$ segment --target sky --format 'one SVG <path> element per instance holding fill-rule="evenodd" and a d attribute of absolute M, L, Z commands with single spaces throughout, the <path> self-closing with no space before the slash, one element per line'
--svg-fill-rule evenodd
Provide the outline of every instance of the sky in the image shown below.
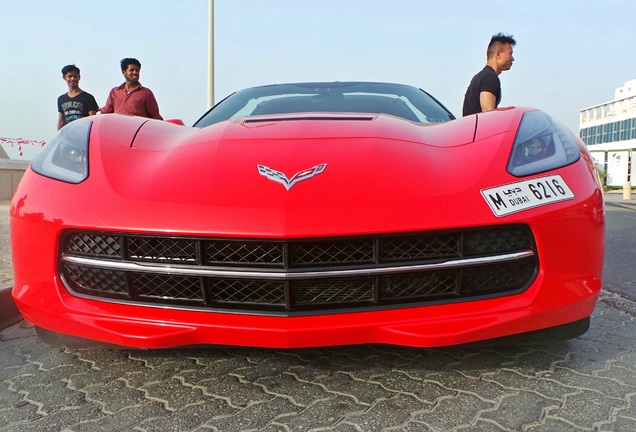
<path fill-rule="evenodd" d="M 502 106 L 531 106 L 545 111 L 578 133 L 579 110 L 614 99 L 614 90 L 636 77 L 636 0 L 544 0 L 524 1 L 494 0 L 214 0 L 214 92 L 216 102 L 242 88 L 274 83 L 313 81 L 379 81 L 409 84 L 427 90 L 457 116 L 461 115 L 462 99 L 471 77 L 485 65 L 487 45 L 493 33 L 513 34 L 517 41 L 512 69 L 501 74 Z M 99 105 L 104 106 L 109 90 L 123 82 L 118 62 L 125 57 L 136 57 L 142 64 L 140 82 L 154 92 L 164 118 L 180 118 L 190 126 L 207 110 L 208 62 L 208 0 L 124 0 L 63 2 L 40 0 L 0 0 L 0 137 L 47 141 L 56 134 L 57 97 L 68 90 L 60 71 L 65 64 L 76 64 L 81 70 L 80 88 L 94 95 Z"/>

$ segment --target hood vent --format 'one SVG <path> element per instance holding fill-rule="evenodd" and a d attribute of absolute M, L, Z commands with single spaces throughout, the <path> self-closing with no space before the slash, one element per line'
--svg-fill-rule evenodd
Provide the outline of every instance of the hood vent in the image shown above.
<path fill-rule="evenodd" d="M 373 115 L 361 116 L 323 115 L 312 115 L 300 116 L 296 115 L 287 117 L 283 116 L 260 118 L 248 118 L 244 120 L 244 124 L 256 123 L 290 121 L 305 121 L 307 120 L 314 121 L 371 121 L 377 116 Z"/>

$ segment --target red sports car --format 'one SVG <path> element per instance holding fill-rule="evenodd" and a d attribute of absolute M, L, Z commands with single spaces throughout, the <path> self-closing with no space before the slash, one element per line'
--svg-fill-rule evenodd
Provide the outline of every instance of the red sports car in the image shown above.
<path fill-rule="evenodd" d="M 454 345 L 518 335 L 541 340 L 576 337 L 586 331 L 600 290 L 604 247 L 604 203 L 593 161 L 580 140 L 542 111 L 526 108 L 506 108 L 457 119 L 428 93 L 413 87 L 388 83 L 336 82 L 272 85 L 237 91 L 207 112 L 193 127 L 115 114 L 94 116 L 69 123 L 44 147 L 22 179 L 11 204 L 11 233 L 15 279 L 13 294 L 20 311 L 48 342 L 93 341 L 130 347 L 151 348 L 214 344 L 284 348 L 376 343 L 424 347 Z"/>

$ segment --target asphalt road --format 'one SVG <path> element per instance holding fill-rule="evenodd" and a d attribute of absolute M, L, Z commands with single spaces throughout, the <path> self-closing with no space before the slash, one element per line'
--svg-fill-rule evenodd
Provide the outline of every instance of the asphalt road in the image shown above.
<path fill-rule="evenodd" d="M 632 196 L 633 201 L 624 201 L 622 193 L 606 194 L 606 216 L 607 220 L 606 231 L 606 252 L 604 272 L 603 277 L 605 290 L 618 293 L 622 296 L 636 302 L 636 194 Z"/>
<path fill-rule="evenodd" d="M 607 197 L 607 256 L 605 270 L 606 287 L 593 317 L 591 330 L 580 338 L 565 343 L 543 346 L 513 346 L 497 348 L 455 348 L 427 350 L 375 345 L 293 350 L 269 350 L 226 347 L 182 350 L 74 350 L 49 348 L 36 338 L 32 327 L 23 321 L 0 332 L 0 431 L 381 431 L 607 431 L 636 432 L 636 313 L 633 290 L 635 201 L 623 202 L 617 194 Z M 11 282 L 11 270 L 7 266 L 7 230 L 0 222 L 0 282 Z"/>

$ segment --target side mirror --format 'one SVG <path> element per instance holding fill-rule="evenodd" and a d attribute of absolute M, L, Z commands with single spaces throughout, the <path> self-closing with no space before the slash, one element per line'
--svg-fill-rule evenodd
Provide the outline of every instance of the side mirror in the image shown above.
<path fill-rule="evenodd" d="M 165 122 L 166 122 L 182 126 L 185 126 L 184 122 L 180 119 L 166 119 Z"/>

